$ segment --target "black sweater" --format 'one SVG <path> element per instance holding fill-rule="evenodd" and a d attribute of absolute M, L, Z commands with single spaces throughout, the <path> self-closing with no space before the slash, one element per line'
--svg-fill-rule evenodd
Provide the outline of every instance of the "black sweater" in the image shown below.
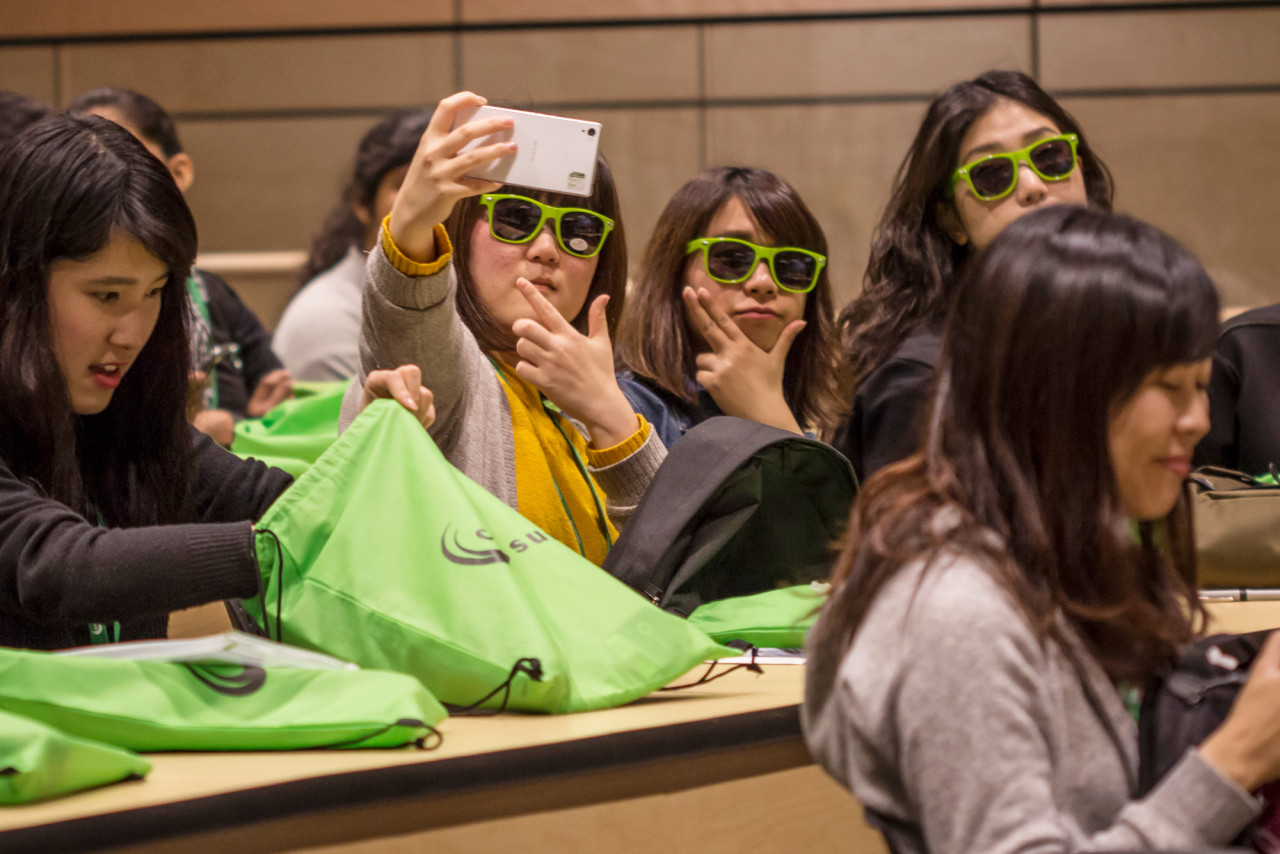
<path fill-rule="evenodd" d="M 1209 393 L 1211 429 L 1195 450 L 1195 464 L 1221 466 L 1255 475 L 1267 473 L 1271 464 L 1280 465 L 1280 305 L 1273 305 L 1241 313 L 1224 324 L 1215 348 Z"/>
<path fill-rule="evenodd" d="M 936 368 L 941 356 L 941 331 L 930 325 L 905 338 L 888 358 L 867 375 L 856 391 L 850 416 L 838 427 L 831 444 L 851 461 L 861 484 L 881 467 L 908 457 L 918 449 L 923 425 L 923 414 L 927 406 Z"/>
<path fill-rule="evenodd" d="M 92 524 L 63 504 L 43 496 L 15 476 L 6 462 L 0 458 L 0 646 L 51 649 L 88 644 L 88 623 L 121 622 L 121 641 L 165 637 L 168 612 L 217 600 L 254 596 L 259 589 L 259 571 L 250 526 L 293 481 L 288 474 L 255 461 L 242 461 L 192 429 L 192 505 L 197 523 L 134 528 L 105 528 Z"/>

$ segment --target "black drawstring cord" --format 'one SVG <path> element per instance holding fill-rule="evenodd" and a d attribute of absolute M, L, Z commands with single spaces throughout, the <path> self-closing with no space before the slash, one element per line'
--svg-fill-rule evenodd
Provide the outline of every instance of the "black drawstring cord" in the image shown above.
<path fill-rule="evenodd" d="M 758 649 L 753 646 L 750 650 L 751 661 L 747 663 L 740 663 L 732 666 L 713 676 L 712 672 L 720 663 L 715 661 L 710 662 L 708 668 L 698 680 L 694 682 L 680 685 L 661 687 L 659 691 L 669 691 L 685 689 L 708 683 L 734 672 L 739 669 L 745 669 L 758 675 L 762 675 L 764 671 L 756 662 Z"/>
<path fill-rule="evenodd" d="M 406 718 L 387 725 L 369 734 L 352 739 L 326 745 L 322 745 L 312 748 L 296 748 L 296 750 L 319 749 L 338 749 L 352 747 L 377 737 L 396 727 L 424 728 L 428 730 L 427 734 L 411 742 L 414 747 L 423 750 L 432 750 L 437 749 L 443 744 L 443 736 L 440 731 L 420 720 Z M 428 746 L 428 742 L 434 737 L 435 741 Z"/>
<path fill-rule="evenodd" d="M 277 596 L 276 635 L 274 640 L 282 643 L 282 620 L 281 616 L 283 596 L 283 551 L 279 538 L 274 531 L 264 528 L 256 528 L 257 533 L 264 534 L 270 536 L 274 542 L 277 556 L 276 564 Z M 263 627 L 267 632 L 267 638 L 272 640 L 270 630 L 269 619 L 266 602 L 266 584 L 261 584 L 259 596 L 260 607 L 262 611 Z"/>
<path fill-rule="evenodd" d="M 509 702 L 513 679 L 522 672 L 535 682 L 542 682 L 543 672 L 539 658 L 521 658 L 515 663 L 504 682 L 499 685 L 483 698 L 467 706 L 460 707 L 449 704 L 444 704 L 451 715 L 470 715 L 474 716 L 495 715 L 505 710 Z M 497 709 L 480 710 L 481 706 L 500 692 L 505 692 L 501 703 Z"/>

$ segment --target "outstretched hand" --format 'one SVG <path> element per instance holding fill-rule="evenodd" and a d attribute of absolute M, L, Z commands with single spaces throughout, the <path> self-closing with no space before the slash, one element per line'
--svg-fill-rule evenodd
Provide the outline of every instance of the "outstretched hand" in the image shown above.
<path fill-rule="evenodd" d="M 588 332 L 585 336 L 572 326 L 533 284 L 521 277 L 516 284 L 534 311 L 536 319 L 521 318 L 511 326 L 518 339 L 515 350 L 522 360 L 514 367 L 517 374 L 537 387 L 566 414 L 585 424 L 596 448 L 612 447 L 628 439 L 638 428 L 637 416 L 616 382 L 611 344 L 606 317 L 607 295 L 598 296 L 589 307 Z"/>
<path fill-rule="evenodd" d="M 771 349 L 765 351 L 751 341 L 728 315 L 715 304 L 707 290 L 685 287 L 682 294 L 690 324 L 703 338 L 711 350 L 696 356 L 696 382 L 707 390 L 725 414 L 750 419 L 797 433 L 803 432 L 787 404 L 783 389 L 786 360 L 792 345 L 807 323 L 801 320 L 792 321 L 782 331 Z"/>
<path fill-rule="evenodd" d="M 461 151 L 467 144 L 511 127 L 511 118 L 495 117 L 471 122 L 452 129 L 458 113 L 465 109 L 484 105 L 487 99 L 470 92 L 460 92 L 445 98 L 439 103 L 423 134 L 392 208 L 389 227 L 392 238 L 400 249 L 413 260 L 424 263 L 434 261 L 437 256 L 433 228 L 447 218 L 458 200 L 499 189 L 502 184 L 463 176 L 516 150 L 515 142 L 502 142 L 479 146 L 465 152 Z"/>
<path fill-rule="evenodd" d="M 416 416 L 425 429 L 435 421 L 435 410 L 432 391 L 421 385 L 421 371 L 417 365 L 407 364 L 391 370 L 376 370 L 369 373 L 365 381 L 360 407 L 361 412 L 375 399 L 394 399 Z"/>

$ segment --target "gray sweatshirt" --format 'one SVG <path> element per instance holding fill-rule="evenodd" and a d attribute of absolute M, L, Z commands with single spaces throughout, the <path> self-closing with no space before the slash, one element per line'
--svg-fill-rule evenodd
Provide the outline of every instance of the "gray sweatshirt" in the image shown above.
<path fill-rule="evenodd" d="M 1261 805 L 1192 750 L 1146 798 L 1135 800 L 1138 766 L 1136 725 L 1107 676 L 1073 631 L 1064 627 L 1067 643 L 1039 642 L 1022 612 L 976 560 L 945 554 L 922 577 L 923 561 L 907 566 L 882 588 L 848 652 L 838 661 L 819 644 L 811 650 L 803 718 L 806 739 L 818 763 L 861 800 L 898 854 L 996 854 L 1114 850 L 1197 850 L 1227 844 L 1258 814 Z"/>
<path fill-rule="evenodd" d="M 422 384 L 433 392 L 437 418 L 428 431 L 448 461 L 517 511 L 516 461 L 510 405 L 492 364 L 456 311 L 457 281 L 452 261 L 436 274 L 410 278 L 393 268 L 380 245 L 369 253 L 366 269 L 359 371 L 343 402 L 339 426 L 344 430 L 358 414 L 365 379 L 370 371 L 415 363 L 422 371 Z M 606 496 L 606 511 L 618 529 L 627 520 L 666 455 L 666 448 L 652 429 L 644 446 L 625 459 L 607 467 L 589 469 Z"/>

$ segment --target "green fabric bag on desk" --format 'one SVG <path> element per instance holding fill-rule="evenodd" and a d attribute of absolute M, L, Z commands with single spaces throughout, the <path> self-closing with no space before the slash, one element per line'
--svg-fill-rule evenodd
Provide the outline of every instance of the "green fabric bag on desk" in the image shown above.
<path fill-rule="evenodd" d="M 354 748 L 396 747 L 427 738 L 446 714 L 442 706 L 415 680 L 402 674 L 363 670 L 309 669 L 227 664 L 118 659 L 0 648 L 0 709 L 46 723 L 68 733 L 139 751 L 208 750 L 284 750 L 333 747 Z"/>
<path fill-rule="evenodd" d="M 412 673 L 446 704 L 547 712 L 568 712 L 622 705 L 670 682 L 704 660 L 733 654 L 679 617 L 664 612 L 550 536 L 449 464 L 416 419 L 394 401 L 376 400 L 341 437 L 259 520 L 257 545 L 265 593 L 260 601 L 244 600 L 245 610 L 265 627 L 271 637 L 367 666 Z"/>
<path fill-rule="evenodd" d="M 825 599 L 829 585 L 821 581 L 808 584 L 791 586 L 757 594 L 714 601 L 701 606 L 690 615 L 689 620 L 717 641 L 741 640 L 760 648 L 803 648 L 806 636 L 816 620 L 817 610 Z"/>
<path fill-rule="evenodd" d="M 337 439 L 341 402 L 350 383 L 349 381 L 294 383 L 294 397 L 281 403 L 260 419 L 245 419 L 235 424 L 232 451 L 243 458 L 251 457 L 283 469 L 298 477 Z"/>
<path fill-rule="evenodd" d="M 69 735 L 39 722 L 17 715 L 0 712 L 0 805 L 13 805 L 55 797 L 124 780 L 140 778 L 151 770 L 151 763 L 142 757 L 117 747 Z"/>

